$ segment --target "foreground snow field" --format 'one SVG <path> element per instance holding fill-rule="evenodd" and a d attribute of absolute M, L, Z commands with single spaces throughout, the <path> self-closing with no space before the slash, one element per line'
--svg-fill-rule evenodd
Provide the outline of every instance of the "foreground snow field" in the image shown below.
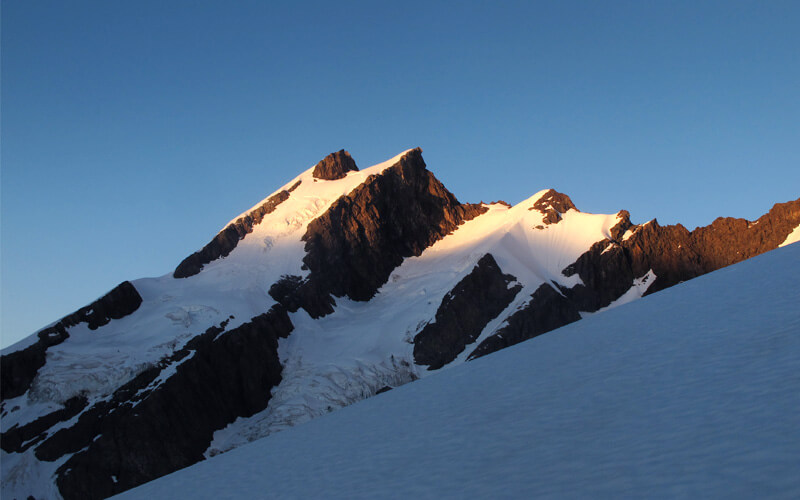
<path fill-rule="evenodd" d="M 297 498 L 514 497 L 799 498 L 800 488 L 800 246 L 796 243 L 578 322 L 510 348 L 436 374 L 231 451 L 122 494 L 117 498 Z"/>

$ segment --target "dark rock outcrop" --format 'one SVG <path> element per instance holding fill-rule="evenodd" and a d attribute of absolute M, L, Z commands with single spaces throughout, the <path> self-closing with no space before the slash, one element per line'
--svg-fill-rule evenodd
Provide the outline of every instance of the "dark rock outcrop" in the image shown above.
<path fill-rule="evenodd" d="M 316 282 L 293 275 L 286 275 L 272 285 L 269 290 L 270 296 L 285 307 L 291 312 L 295 312 L 302 307 L 313 318 L 318 318 L 333 312 L 335 302 L 329 293 L 321 289 Z"/>
<path fill-rule="evenodd" d="M 479 344 L 477 348 L 469 355 L 469 360 L 494 352 L 555 329 L 580 319 L 579 311 L 575 304 L 562 293 L 561 289 L 554 284 L 546 283 L 540 286 L 532 295 L 527 307 L 518 310 L 508 318 L 505 326 Z"/>
<path fill-rule="evenodd" d="M 78 414 L 87 406 L 88 402 L 84 396 L 75 396 L 64 403 L 63 408 L 54 411 L 22 426 L 13 426 L 12 428 L 5 430 L 0 438 L 0 447 L 7 452 L 21 452 L 38 443 L 47 436 L 46 431 L 56 424 L 60 422 L 68 420 Z"/>
<path fill-rule="evenodd" d="M 205 265 L 217 259 L 227 256 L 247 234 L 251 233 L 254 227 L 262 221 L 265 215 L 271 213 L 283 202 L 289 198 L 290 194 L 302 182 L 299 181 L 287 190 L 283 190 L 271 196 L 262 204 L 250 212 L 231 223 L 221 231 L 206 245 L 199 251 L 194 253 L 185 259 L 178 265 L 173 274 L 173 278 L 186 278 L 199 274 Z"/>
<path fill-rule="evenodd" d="M 571 209 L 577 209 L 568 196 L 551 189 L 550 189 L 539 198 L 528 210 L 536 210 L 542 213 L 544 217 L 543 221 L 545 225 L 554 224 L 560 222 L 562 218 L 562 214 Z"/>
<path fill-rule="evenodd" d="M 478 262 L 471 272 L 460 281 L 443 299 L 436 313 L 434 322 L 427 324 L 417 335 L 414 340 L 414 356 L 416 364 L 427 365 L 429 370 L 438 369 L 454 360 L 466 347 L 477 339 L 484 327 L 510 304 L 522 287 L 519 283 L 509 288 L 509 284 L 516 281 L 515 277 L 502 272 L 491 254 L 486 254 Z"/>
<path fill-rule="evenodd" d="M 403 156 L 396 165 L 387 169 L 379 175 L 372 176 L 349 194 L 340 198 L 322 215 L 310 223 L 304 236 L 306 255 L 303 262 L 310 271 L 310 280 L 337 297 L 347 296 L 355 300 L 369 300 L 405 257 L 418 256 L 426 248 L 455 229 L 460 224 L 486 211 L 485 207 L 472 204 L 461 204 L 426 168 L 420 149 L 415 149 Z"/>
<path fill-rule="evenodd" d="M 626 210 L 621 210 L 616 214 L 619 222 L 609 230 L 611 242 L 618 242 L 623 239 L 626 232 L 634 226 L 630 219 L 630 213 Z"/>
<path fill-rule="evenodd" d="M 28 390 L 39 369 L 46 363 L 46 351 L 49 346 L 58 344 L 67 338 L 68 335 L 65 330 L 61 332 L 53 332 L 57 335 L 43 335 L 33 344 L 21 350 L 4 355 L 0 360 L 0 400 L 4 400 L 20 396 Z"/>
<path fill-rule="evenodd" d="M 600 298 L 592 309 L 586 303 L 581 310 L 591 311 L 607 305 L 631 284 L 633 278 L 641 277 L 651 269 L 656 276 L 655 282 L 649 286 L 646 293 L 651 294 L 687 280 L 738 262 L 776 248 L 800 222 L 800 200 L 777 204 L 766 214 L 753 223 L 744 219 L 718 218 L 711 225 L 698 228 L 691 232 L 681 225 L 662 226 L 655 220 L 639 226 L 630 225 L 625 211 L 624 225 L 618 225 L 619 231 L 612 230 L 612 239 L 598 242 L 575 262 L 564 270 L 565 275 L 579 274 L 586 288 Z M 576 287 L 572 295 L 585 295 L 586 291 Z M 622 238 L 624 232 L 629 229 L 633 231 L 626 240 Z"/>
<path fill-rule="evenodd" d="M 61 343 L 69 337 L 68 329 L 85 322 L 90 330 L 94 330 L 108 323 L 113 319 L 119 319 L 136 311 L 142 303 L 142 298 L 130 282 L 125 281 L 97 300 L 60 320 L 52 326 L 43 329 L 37 333 L 38 339 L 35 343 L 22 350 L 3 355 L 0 361 L 0 400 L 4 400 L 22 395 L 27 391 L 38 371 L 45 362 L 47 348 Z"/>
<path fill-rule="evenodd" d="M 633 270 L 629 256 L 621 246 L 613 244 L 606 240 L 596 243 L 574 263 L 567 267 L 562 273 L 567 276 L 579 274 L 583 283 L 562 291 L 580 311 L 595 311 L 606 306 L 624 294 L 631 286 L 637 276 Z"/>
<path fill-rule="evenodd" d="M 343 149 L 328 155 L 315 166 L 312 174 L 314 178 L 325 180 L 334 180 L 344 178 L 349 171 L 358 171 L 356 164 L 348 152 Z"/>
<path fill-rule="evenodd" d="M 58 431 L 34 449 L 38 459 L 54 460 L 68 453 L 76 453 L 58 469 L 57 485 L 64 498 L 105 498 L 202 460 L 215 431 L 241 417 L 250 416 L 266 408 L 271 396 L 271 389 L 280 382 L 282 368 L 277 354 L 278 338 L 287 336 L 293 327 L 284 308 L 278 306 L 231 331 L 224 331 L 225 324 L 210 329 L 189 341 L 186 346 L 155 367 L 143 373 L 116 391 L 109 400 L 101 401 L 82 413 L 76 425 Z M 150 386 L 167 366 L 175 373 L 155 387 Z"/>

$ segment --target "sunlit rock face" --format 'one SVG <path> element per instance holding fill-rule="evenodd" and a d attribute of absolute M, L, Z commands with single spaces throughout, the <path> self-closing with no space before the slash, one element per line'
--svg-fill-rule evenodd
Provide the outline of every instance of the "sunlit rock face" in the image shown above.
<path fill-rule="evenodd" d="M 335 180 L 340 179 L 346 176 L 348 172 L 358 170 L 355 162 L 347 151 L 341 150 L 327 156 L 314 167 L 313 173 L 313 177 L 317 179 L 328 180 Z"/>

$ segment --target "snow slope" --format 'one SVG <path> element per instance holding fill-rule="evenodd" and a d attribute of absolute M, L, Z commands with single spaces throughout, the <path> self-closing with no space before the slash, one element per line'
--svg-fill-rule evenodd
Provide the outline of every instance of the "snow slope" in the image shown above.
<path fill-rule="evenodd" d="M 466 364 L 374 397 L 303 425 L 269 437 L 126 492 L 118 498 L 202 497 L 207 498 L 408 498 L 636 497 L 659 498 L 795 498 L 800 497 L 800 374 L 800 245 L 791 245 L 704 276 Z"/>

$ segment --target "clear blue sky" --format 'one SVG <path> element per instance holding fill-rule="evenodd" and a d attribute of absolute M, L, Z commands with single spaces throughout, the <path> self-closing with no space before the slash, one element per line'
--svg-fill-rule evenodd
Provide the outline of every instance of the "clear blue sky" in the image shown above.
<path fill-rule="evenodd" d="M 627 208 L 636 223 L 656 217 L 662 222 L 704 226 L 720 215 L 757 218 L 773 204 L 800 197 L 800 2 L 357 2 L 37 1 L 9 0 L 2 3 L 2 343 L 7 345 L 85 304 L 124 280 L 169 273 L 183 258 L 206 243 L 226 222 L 332 151 L 345 147 L 363 168 L 420 145 L 430 169 L 463 201 L 521 200 L 548 186 L 566 192 L 583 211 L 611 213 Z"/>

